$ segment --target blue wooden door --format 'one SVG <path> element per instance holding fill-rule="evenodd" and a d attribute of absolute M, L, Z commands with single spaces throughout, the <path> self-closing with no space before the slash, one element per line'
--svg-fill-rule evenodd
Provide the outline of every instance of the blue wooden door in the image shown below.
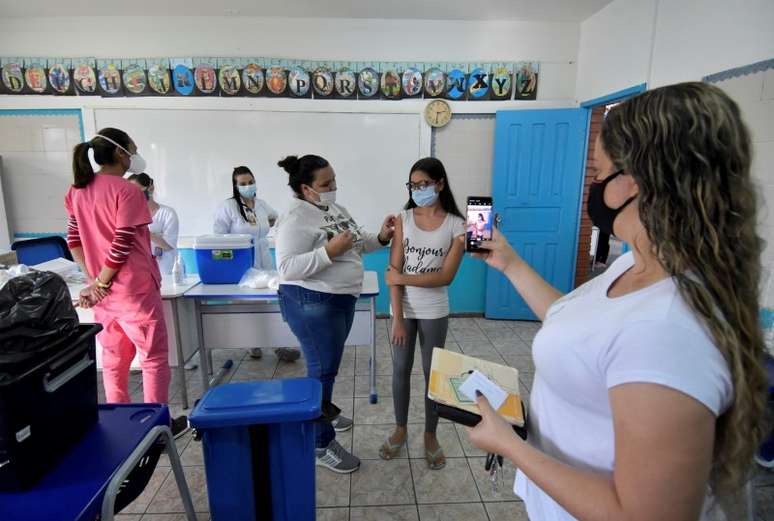
<path fill-rule="evenodd" d="M 587 139 L 588 110 L 580 109 L 537 110 L 502 111 L 497 113 L 492 191 L 495 211 L 501 216 L 500 229 L 517 252 L 552 285 L 564 293 L 572 290 L 575 272 L 584 155 Z M 535 316 L 503 275 L 489 268 L 487 276 L 486 318 L 503 319 L 536 320 Z"/>

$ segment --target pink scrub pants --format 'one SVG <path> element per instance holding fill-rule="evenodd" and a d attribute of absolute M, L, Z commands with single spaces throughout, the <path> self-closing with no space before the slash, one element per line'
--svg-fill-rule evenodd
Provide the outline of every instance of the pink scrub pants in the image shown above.
<path fill-rule="evenodd" d="M 103 327 L 103 331 L 97 336 L 103 350 L 103 378 L 107 403 L 129 403 L 128 377 L 131 363 L 138 352 L 142 370 L 144 402 L 168 404 L 168 392 L 171 374 L 168 359 L 168 339 L 161 298 L 158 292 L 136 295 L 123 295 L 111 294 L 94 308 L 95 318 Z"/>

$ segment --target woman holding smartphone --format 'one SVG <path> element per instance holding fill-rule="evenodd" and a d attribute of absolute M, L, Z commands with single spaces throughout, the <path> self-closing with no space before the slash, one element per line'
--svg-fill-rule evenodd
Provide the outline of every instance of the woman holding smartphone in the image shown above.
<path fill-rule="evenodd" d="M 447 288 L 456 275 L 464 252 L 465 220 L 456 205 L 443 164 L 436 158 L 423 158 L 412 166 L 408 183 L 409 199 L 397 220 L 386 279 L 389 286 L 393 317 L 391 340 L 393 347 L 393 396 L 397 428 L 379 450 L 380 458 L 387 460 L 395 458 L 406 442 L 410 389 L 410 377 L 413 365 L 416 338 L 419 334 L 426 394 L 433 347 L 444 347 L 448 326 L 449 306 Z M 445 466 L 445 457 L 436 437 L 438 417 L 430 401 L 425 397 L 425 457 L 429 467 L 435 471 Z"/>
<path fill-rule="evenodd" d="M 483 419 L 469 434 L 472 445 L 511 460 L 518 470 L 514 491 L 524 500 L 531 521 L 609 520 L 706 520 L 718 518 L 711 507 L 732 500 L 749 478 L 754 453 L 765 430 L 766 376 L 762 363 L 764 350 L 759 310 L 762 240 L 758 237 L 755 187 L 750 174 L 753 145 L 736 103 L 717 87 L 693 81 L 654 89 L 621 103 L 609 112 L 596 143 L 593 166 L 597 174 L 589 191 L 588 212 L 594 225 L 631 245 L 633 250 L 619 257 L 604 273 L 564 296 L 552 287 L 517 254 L 497 230 L 481 255 L 491 267 L 503 272 L 543 324 L 532 345 L 536 369 L 530 402 L 529 442 L 522 441 L 482 396 L 477 400 Z"/>

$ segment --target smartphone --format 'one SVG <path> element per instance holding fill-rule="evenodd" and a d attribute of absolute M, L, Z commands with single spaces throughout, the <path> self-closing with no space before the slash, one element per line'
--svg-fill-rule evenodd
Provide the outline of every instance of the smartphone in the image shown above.
<path fill-rule="evenodd" d="M 477 252 L 486 251 L 481 248 L 481 243 L 492 239 L 492 231 L 494 224 L 494 215 L 492 209 L 493 202 L 492 197 L 482 196 L 469 196 L 467 200 L 466 225 L 466 250 L 469 252 Z"/>

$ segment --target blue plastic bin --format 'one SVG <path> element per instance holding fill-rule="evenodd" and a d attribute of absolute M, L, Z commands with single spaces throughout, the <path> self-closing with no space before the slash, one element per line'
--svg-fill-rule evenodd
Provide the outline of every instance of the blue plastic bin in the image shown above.
<path fill-rule="evenodd" d="M 59 235 L 19 240 L 11 244 L 11 249 L 16 252 L 17 259 L 18 263 L 32 266 L 58 258 L 64 258 L 68 260 L 73 260 L 65 239 Z"/>
<path fill-rule="evenodd" d="M 203 451 L 211 515 L 214 520 L 236 520 L 311 521 L 315 519 L 315 420 L 319 418 L 322 394 L 320 381 L 308 378 L 224 384 L 209 390 L 194 409 L 189 419 L 192 426 L 202 435 Z"/>
<path fill-rule="evenodd" d="M 196 255 L 196 262 L 199 276 L 203 284 L 235 284 L 239 282 L 244 274 L 253 264 L 254 251 L 252 241 L 252 236 L 243 234 L 232 234 L 228 235 L 205 235 L 196 238 L 194 248 Z"/>

